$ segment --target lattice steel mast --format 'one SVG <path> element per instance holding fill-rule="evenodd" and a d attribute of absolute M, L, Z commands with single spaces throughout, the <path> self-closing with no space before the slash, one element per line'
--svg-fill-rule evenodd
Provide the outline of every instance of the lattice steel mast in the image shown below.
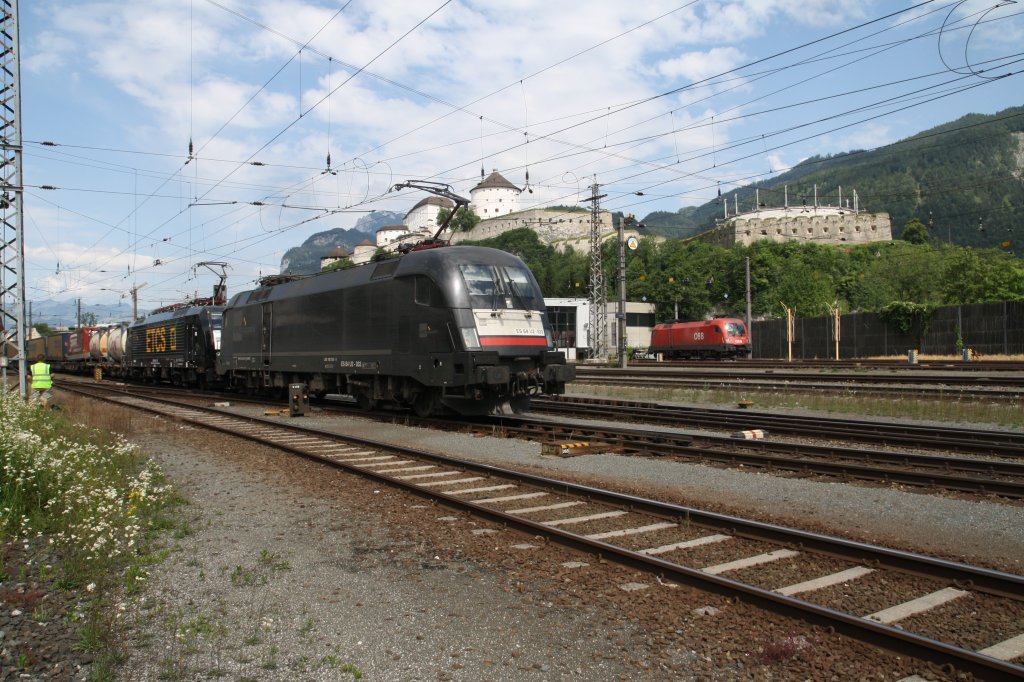
<path fill-rule="evenodd" d="M 603 358 L 607 353 L 607 295 L 601 255 L 600 201 L 605 195 L 598 195 L 599 186 L 596 182 L 591 185 L 592 195 L 583 201 L 591 201 L 591 225 L 590 246 L 591 252 L 590 271 L 588 343 L 595 358 Z"/>
<path fill-rule="evenodd" d="M 18 0 L 0 0 L 0 9 L 4 13 L 0 20 L 0 79 L 0 153 L 2 157 L 0 172 L 0 298 L 0 323 L 3 351 L 0 362 L 2 366 L 3 391 L 7 391 L 7 358 L 12 355 L 17 358 L 20 394 L 23 399 L 27 397 L 26 374 L 26 316 L 24 268 L 24 235 L 20 77 L 20 53 L 18 27 Z"/>

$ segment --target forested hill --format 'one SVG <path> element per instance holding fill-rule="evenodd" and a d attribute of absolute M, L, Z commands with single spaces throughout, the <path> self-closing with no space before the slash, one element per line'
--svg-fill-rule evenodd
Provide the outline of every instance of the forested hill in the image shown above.
<path fill-rule="evenodd" d="M 972 114 L 890 145 L 869 151 L 859 150 L 829 156 L 809 158 L 787 172 L 764 182 L 722 192 L 733 213 L 734 194 L 738 194 L 741 212 L 754 209 L 756 188 L 767 207 L 784 205 L 784 186 L 788 186 L 789 205 L 812 204 L 816 183 L 819 203 L 837 205 L 841 186 L 844 206 L 856 189 L 861 210 L 891 214 L 894 238 L 899 238 L 906 223 L 915 217 L 931 227 L 931 240 L 977 247 L 999 247 L 1006 241 L 1019 256 L 1024 253 L 1024 107 L 1014 107 L 990 116 Z M 652 233 L 685 238 L 713 227 L 715 219 L 723 214 L 720 203 L 713 201 L 698 207 L 686 207 L 675 213 L 656 211 L 643 220 Z"/>

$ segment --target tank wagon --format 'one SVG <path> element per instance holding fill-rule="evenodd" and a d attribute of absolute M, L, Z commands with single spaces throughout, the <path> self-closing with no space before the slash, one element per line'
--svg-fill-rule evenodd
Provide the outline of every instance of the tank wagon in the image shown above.
<path fill-rule="evenodd" d="M 649 352 L 663 354 L 666 359 L 715 358 L 732 358 L 749 353 L 750 347 L 746 326 L 742 320 L 734 318 L 717 318 L 712 320 L 688 322 L 674 321 L 656 325 L 653 330 Z"/>
<path fill-rule="evenodd" d="M 399 257 L 288 282 L 272 283 L 234 296 L 224 310 L 222 343 L 216 369 L 228 386 L 253 391 L 264 389 L 285 390 L 290 383 L 306 383 L 314 394 L 339 393 L 353 395 L 365 409 L 382 402 L 412 407 L 421 416 L 449 409 L 460 414 L 484 415 L 506 406 L 517 412 L 527 408 L 530 394 L 560 394 L 575 375 L 575 368 L 566 364 L 564 354 L 552 351 L 552 336 L 539 286 L 525 264 L 513 254 L 482 247 L 457 246 L 409 251 Z"/>

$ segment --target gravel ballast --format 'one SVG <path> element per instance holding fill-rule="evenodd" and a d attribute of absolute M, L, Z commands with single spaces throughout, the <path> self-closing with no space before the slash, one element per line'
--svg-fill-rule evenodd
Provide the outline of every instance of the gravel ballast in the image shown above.
<path fill-rule="evenodd" d="M 660 679 L 841 679 L 870 672 L 866 679 L 897 679 L 921 669 L 889 654 L 824 633 L 806 635 L 804 626 L 694 590 L 651 585 L 651 579 L 510 531 L 493 528 L 419 499 L 267 450 L 181 428 L 177 438 L 151 440 L 146 445 L 192 504 L 185 510 L 191 531 L 156 569 L 146 597 L 131 608 L 136 633 L 123 680 L 173 673 L 184 679 L 213 679 L 222 673 L 236 679 L 353 679 L 359 674 L 378 680 Z M 833 531 L 850 537 L 1013 569 L 1024 559 L 1019 507 L 837 483 L 780 478 L 765 474 L 609 455 L 546 458 L 537 443 L 414 428 L 315 412 L 296 421 L 322 429 L 428 449 L 476 461 L 542 471 L 712 509 Z M 262 408 L 233 405 L 230 411 L 263 417 Z M 939 670 L 928 678 L 945 679 Z"/>
<path fill-rule="evenodd" d="M 428 524 L 469 532 L 465 518 L 454 522 L 449 511 L 274 452 L 217 438 L 213 450 L 202 446 L 208 436 L 192 433 L 183 440 L 142 442 L 192 504 L 185 510 L 190 530 L 164 563 L 155 568 L 145 596 L 132 604 L 130 654 L 121 679 L 188 679 L 323 680 L 367 678 L 377 680 L 465 679 L 515 680 L 526 670 L 541 673 L 537 680 L 581 675 L 583 679 L 616 679 L 627 670 L 620 659 L 604 657 L 605 642 L 593 639 L 588 609 L 554 609 L 504 585 L 492 573 L 462 558 L 456 544 L 437 554 L 418 539 L 381 523 L 383 510 L 398 505 Z"/>
<path fill-rule="evenodd" d="M 703 508 L 831 533 L 858 540 L 987 565 L 1018 574 L 1024 572 L 1024 509 L 1017 503 L 966 500 L 895 485 L 889 488 L 778 476 L 751 469 L 717 467 L 608 454 L 595 454 L 564 458 L 541 455 L 541 444 L 517 440 L 484 438 L 436 430 L 392 427 L 370 420 L 348 418 L 340 428 L 332 417 L 303 417 L 318 427 L 368 439 L 383 438 L 381 429 L 388 428 L 387 440 L 493 465 L 544 470 L 613 486 L 644 489 L 643 495 Z M 259 410 L 240 406 L 232 409 L 255 416 L 262 414 Z"/>

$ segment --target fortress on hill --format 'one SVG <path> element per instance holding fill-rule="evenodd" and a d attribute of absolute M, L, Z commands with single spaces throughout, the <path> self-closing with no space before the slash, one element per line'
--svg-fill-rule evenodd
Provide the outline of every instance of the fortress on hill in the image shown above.
<path fill-rule="evenodd" d="M 724 214 L 714 229 L 700 234 L 693 238 L 728 248 L 738 243 L 747 246 L 756 241 L 796 241 L 832 244 L 857 243 L 892 240 L 891 217 L 886 213 L 873 213 L 860 210 L 857 194 L 853 192 L 853 205 L 827 206 L 818 205 L 816 188 L 813 205 L 790 206 L 787 197 L 782 208 L 767 208 L 755 197 L 754 209 L 747 212 L 739 212 L 738 198 L 734 197 L 734 213 L 730 217 L 728 199 L 724 203 Z"/>
<path fill-rule="evenodd" d="M 737 244 L 749 245 L 758 240 L 785 241 L 809 241 L 836 244 L 892 240 L 891 220 L 887 213 L 860 212 L 854 192 L 854 206 L 818 206 L 816 197 L 813 205 L 791 206 L 768 208 L 755 201 L 755 210 L 739 213 L 738 199 L 734 199 L 735 212 L 729 216 L 729 201 L 725 201 L 724 215 L 715 228 L 693 238 L 727 247 Z M 451 234 L 451 243 L 486 240 L 515 229 L 528 228 L 534 231 L 541 242 L 560 251 L 570 248 L 578 252 L 590 253 L 591 213 L 587 208 L 533 208 L 521 210 L 520 199 L 522 190 L 495 170 L 470 190 L 470 208 L 482 219 L 472 231 Z M 393 251 L 431 237 L 437 230 L 437 216 L 442 209 L 452 210 L 454 203 L 448 199 L 432 196 L 419 201 L 406 215 L 401 224 L 385 225 L 377 230 L 375 242 L 367 240 L 356 246 L 352 255 L 340 249 L 321 259 L 321 266 L 348 256 L 356 264 L 368 262 L 378 249 Z M 601 242 L 617 238 L 617 231 L 610 212 L 602 210 L 598 215 Z M 642 236 L 632 229 L 630 235 Z"/>

